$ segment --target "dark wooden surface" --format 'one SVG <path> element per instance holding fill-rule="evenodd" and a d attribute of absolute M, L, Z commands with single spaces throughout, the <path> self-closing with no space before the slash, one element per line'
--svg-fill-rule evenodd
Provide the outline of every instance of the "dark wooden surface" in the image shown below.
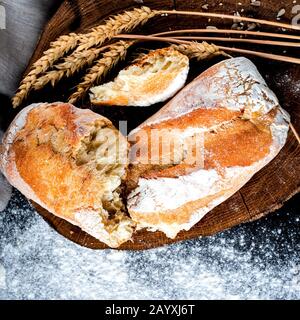
<path fill-rule="evenodd" d="M 258 173 L 237 193 L 209 213 L 195 226 L 189 231 L 181 232 L 175 240 L 168 239 L 160 232 L 139 231 L 134 235 L 133 242 L 129 242 L 122 245 L 121 249 L 130 250 L 137 250 L 151 248 L 178 241 L 213 234 L 242 223 L 257 219 L 281 207 L 283 203 L 299 191 L 300 185 L 300 148 L 294 136 L 290 133 L 286 145 L 280 153 L 271 163 Z M 50 42 L 61 35 L 72 31 L 83 32 L 89 28 L 102 22 L 107 16 L 139 5 L 134 1 L 78 0 L 76 1 L 65 1 L 47 25 L 31 60 L 29 67 L 48 47 Z M 144 1 L 144 5 L 157 9 L 200 10 L 203 4 L 209 3 L 209 11 L 232 13 L 237 10 L 242 14 L 272 20 L 276 20 L 277 12 L 284 7 L 287 13 L 282 21 L 290 23 L 292 1 L 264 0 L 260 7 L 249 6 L 249 0 L 239 1 L 243 6 L 239 6 L 237 1 L 197 1 L 171 0 L 157 1 Z M 300 79 L 300 67 L 285 63 L 273 62 L 250 57 L 258 67 L 270 86 L 276 93 L 282 105 L 291 115 L 296 129 L 300 132 L 300 119 L 299 115 L 300 95 L 299 83 Z M 167 17 L 157 17 L 135 32 L 150 33 L 185 27 L 204 27 L 208 24 L 231 28 L 232 21 L 226 20 L 217 20 L 209 21 L 205 18 L 174 16 Z M 88 101 L 84 100 L 76 106 L 81 107 L 88 107 L 108 117 L 116 124 L 121 120 L 128 120 L 130 130 L 142 122 L 162 106 L 158 105 L 147 108 L 94 108 L 90 106 Z M 102 249 L 107 247 L 76 227 L 37 206 L 38 212 L 60 233 L 71 240 L 81 245 L 95 249 Z M 40 92 L 32 94 L 27 103 L 42 100 L 46 101 L 65 100 L 70 93 L 70 89 L 78 82 L 81 74 L 63 82 L 54 90 L 49 87 Z M 209 62 L 199 63 L 192 63 L 190 80 L 217 60 Z M 279 49 L 265 48 L 270 51 L 283 54 Z M 296 50 L 287 52 L 289 54 L 297 54 Z M 223 6 L 219 6 L 219 2 L 223 2 Z M 243 7 L 245 12 L 240 12 Z"/>

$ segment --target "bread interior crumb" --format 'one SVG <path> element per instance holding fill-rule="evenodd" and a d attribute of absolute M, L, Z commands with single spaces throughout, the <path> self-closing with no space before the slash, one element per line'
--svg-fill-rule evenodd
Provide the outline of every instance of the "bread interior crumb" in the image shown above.
<path fill-rule="evenodd" d="M 81 141 L 81 145 L 76 154 L 75 161 L 78 166 L 87 166 L 103 183 L 103 192 L 100 191 L 102 206 L 100 215 L 106 231 L 111 234 L 120 228 L 125 228 L 125 231 L 132 233 L 134 225 L 127 214 L 125 205 L 122 196 L 122 183 L 126 176 L 127 158 L 127 142 L 113 126 L 100 120 L 95 122 L 93 127 L 88 135 Z"/>

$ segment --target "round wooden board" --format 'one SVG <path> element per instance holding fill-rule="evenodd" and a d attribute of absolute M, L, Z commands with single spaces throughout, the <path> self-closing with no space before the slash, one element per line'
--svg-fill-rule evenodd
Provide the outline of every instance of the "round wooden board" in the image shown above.
<path fill-rule="evenodd" d="M 120 249 L 129 250 L 138 250 L 151 248 L 195 237 L 211 235 L 239 224 L 257 219 L 279 208 L 286 201 L 299 191 L 300 185 L 300 149 L 297 141 L 290 131 L 285 147 L 278 156 L 267 166 L 259 172 L 237 193 L 209 213 L 196 225 L 190 230 L 179 234 L 174 240 L 169 239 L 159 232 L 140 231 L 135 234 L 132 242 L 128 242 L 122 245 Z M 49 43 L 60 35 L 72 32 L 82 32 L 100 23 L 110 15 L 139 5 L 137 0 L 78 0 L 63 2 L 59 9 L 47 25 L 42 35 L 28 67 L 49 47 Z M 286 14 L 281 21 L 290 23 L 291 19 L 292 0 L 287 1 L 269 0 L 262 1 L 260 7 L 249 6 L 249 0 L 240 0 L 241 6 L 234 0 L 221 1 L 149 0 L 144 0 L 143 4 L 155 9 L 202 10 L 202 5 L 209 3 L 209 11 L 231 13 L 244 8 L 243 15 L 274 20 L 278 12 L 282 7 L 286 8 Z M 300 118 L 299 113 L 300 99 L 300 66 L 284 63 L 274 62 L 250 57 L 266 79 L 269 85 L 276 93 L 282 105 L 291 115 L 294 126 L 300 132 Z M 225 20 L 215 20 L 210 22 L 205 18 L 172 15 L 168 17 L 157 17 L 135 32 L 151 34 L 151 33 L 179 28 L 205 27 L 207 24 L 230 28 L 233 21 Z M 93 108 L 86 99 L 76 106 L 80 107 L 89 108 L 108 117 L 116 124 L 119 120 L 128 120 L 130 130 L 142 122 L 159 109 L 161 105 L 145 108 Z M 39 213 L 60 233 L 69 239 L 83 246 L 95 249 L 103 249 L 108 247 L 82 231 L 77 227 L 53 215 L 37 205 L 35 205 Z M 70 89 L 79 82 L 80 74 L 70 80 L 64 81 L 55 89 L 47 88 L 37 93 L 32 94 L 27 103 L 39 101 L 64 101 L 70 95 Z M 208 62 L 192 64 L 190 80 L 218 60 Z M 280 49 L 266 48 L 282 55 Z M 295 50 L 286 53 L 295 54 Z M 219 2 L 225 4 L 220 7 Z"/>

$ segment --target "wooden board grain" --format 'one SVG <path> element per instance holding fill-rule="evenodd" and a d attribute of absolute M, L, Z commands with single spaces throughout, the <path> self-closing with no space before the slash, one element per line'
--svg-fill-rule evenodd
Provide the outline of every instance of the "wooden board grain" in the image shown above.
<path fill-rule="evenodd" d="M 294 136 L 290 132 L 287 143 L 281 152 L 271 163 L 258 173 L 238 192 L 229 199 L 214 209 L 189 231 L 182 232 L 173 240 L 166 237 L 160 232 L 148 232 L 144 230 L 138 232 L 134 235 L 133 242 L 128 242 L 122 245 L 120 249 L 129 250 L 138 250 L 151 248 L 195 237 L 211 235 L 239 224 L 255 220 L 281 207 L 283 203 L 299 191 L 300 185 L 300 148 Z M 48 48 L 50 42 L 59 36 L 71 32 L 84 32 L 89 28 L 101 23 L 108 16 L 139 5 L 139 1 L 127 0 L 120 1 L 116 0 L 78 0 L 64 2 L 46 26 L 28 67 Z M 296 129 L 300 132 L 300 118 L 299 114 L 300 100 L 300 67 L 285 63 L 272 62 L 256 58 L 252 59 L 277 95 L 282 105 L 291 115 Z M 245 8 L 243 13 L 253 17 L 275 20 L 278 11 L 283 7 L 288 9 L 282 21 L 290 23 L 292 2 L 273 0 L 263 1 L 261 8 L 250 6 L 248 0 L 240 0 L 241 6 L 234 0 L 222 1 L 223 6 L 219 5 L 219 1 L 149 0 L 142 3 L 155 9 L 202 10 L 203 4 L 209 3 L 208 7 L 211 11 L 230 13 Z M 218 20 L 210 21 L 205 18 L 186 17 L 173 15 L 169 17 L 157 17 L 138 30 L 139 33 L 152 33 L 186 27 L 204 27 L 208 24 L 223 27 L 231 27 L 233 22 L 228 20 Z M 80 107 L 89 108 L 108 117 L 117 124 L 118 120 L 129 120 L 129 130 L 142 122 L 162 106 L 158 105 L 147 108 L 97 108 L 90 106 L 89 101 L 85 100 L 76 105 Z M 103 249 L 108 247 L 82 231 L 77 227 L 55 216 L 36 205 L 38 212 L 60 233 L 69 239 L 81 245 L 95 249 Z M 46 101 L 65 100 L 70 93 L 70 89 L 79 81 L 80 74 L 67 81 L 63 81 L 57 89 L 48 88 L 31 96 L 28 102 L 38 101 L 42 100 Z M 189 81 L 206 68 L 216 61 L 201 63 L 193 63 Z"/>

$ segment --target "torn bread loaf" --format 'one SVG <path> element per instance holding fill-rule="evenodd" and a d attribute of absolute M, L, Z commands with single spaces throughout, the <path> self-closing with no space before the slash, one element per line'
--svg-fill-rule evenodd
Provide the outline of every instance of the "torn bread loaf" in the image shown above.
<path fill-rule="evenodd" d="M 173 96 L 178 90 L 182 88 L 186 81 L 189 69 L 189 58 L 174 49 L 170 47 L 168 48 L 154 50 L 144 56 L 135 63 L 127 68 L 121 71 L 115 79 L 111 82 L 92 88 L 90 97 L 93 104 L 98 105 L 142 106 L 149 106 L 159 102 L 162 102 Z"/>
<path fill-rule="evenodd" d="M 22 192 L 27 198 L 31 199 L 52 213 L 78 226 L 85 231 L 111 247 L 117 247 L 131 238 L 135 224 L 126 216 L 123 202 L 121 198 L 121 184 L 126 176 L 127 157 L 128 149 L 126 138 L 122 136 L 109 120 L 88 110 L 78 109 L 69 104 L 60 103 L 30 105 L 21 111 L 11 125 L 4 137 L 0 159 L 0 168 L 10 183 Z"/>
<path fill-rule="evenodd" d="M 180 230 L 188 230 L 200 220 L 205 214 L 235 193 L 258 171 L 271 161 L 285 144 L 289 127 L 289 115 L 281 108 L 275 95 L 268 87 L 252 62 L 243 57 L 230 59 L 219 63 L 204 72 L 173 98 L 169 103 L 130 134 L 128 139 L 132 145 L 130 153 L 131 164 L 127 180 L 128 196 L 127 207 L 131 217 L 137 223 L 138 229 L 145 228 L 152 231 L 160 230 L 173 239 Z M 170 149 L 164 149 L 166 142 L 155 143 L 151 135 L 161 131 L 161 138 L 168 136 Z M 156 151 L 156 161 L 147 161 L 152 145 Z M 193 155 L 200 150 L 199 156 L 187 162 L 187 149 Z"/>
<path fill-rule="evenodd" d="M 188 230 L 200 220 L 205 214 L 235 193 L 258 171 L 271 161 L 285 144 L 289 127 L 289 115 L 281 108 L 275 95 L 268 87 L 252 62 L 245 58 L 233 58 L 215 65 L 204 72 L 180 92 L 158 112 L 129 134 L 128 141 L 115 129 L 109 120 L 88 110 L 78 109 L 66 103 L 36 104 L 23 109 L 17 116 L 4 136 L 0 151 L 0 168 L 10 183 L 26 196 L 56 215 L 78 226 L 110 247 L 117 247 L 129 240 L 136 229 L 160 230 L 172 239 L 182 230 Z"/>

